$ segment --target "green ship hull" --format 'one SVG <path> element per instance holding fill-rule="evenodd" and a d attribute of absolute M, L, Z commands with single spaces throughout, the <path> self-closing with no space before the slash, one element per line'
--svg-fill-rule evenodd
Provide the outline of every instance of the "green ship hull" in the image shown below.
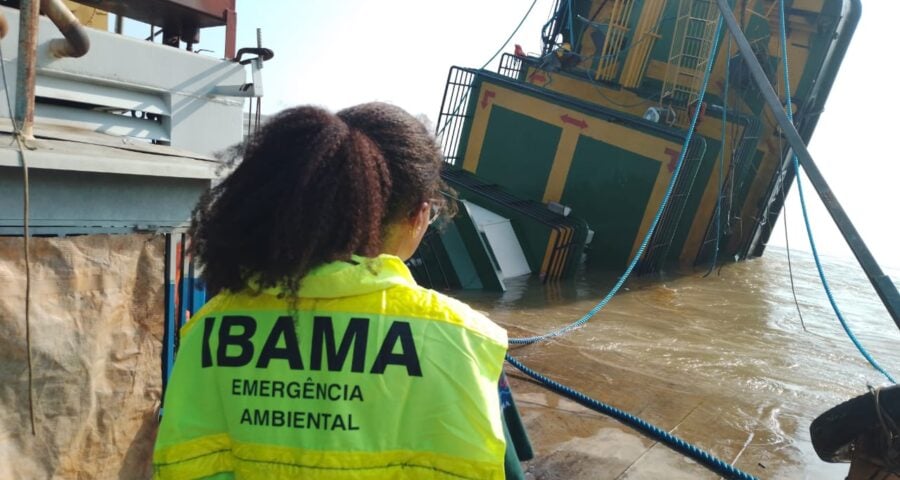
<path fill-rule="evenodd" d="M 788 149 L 735 44 L 722 38 L 713 52 L 718 12 L 715 0 L 575 0 L 558 2 L 554 14 L 543 30 L 544 48 L 540 56 L 504 55 L 498 72 L 453 67 L 449 74 L 437 128 L 447 163 L 446 178 L 468 174 L 466 185 L 454 184 L 460 198 L 509 220 L 516 239 L 485 236 L 483 219 L 457 218 L 452 228 L 433 232 L 430 248 L 437 251 L 459 228 L 483 232 L 479 242 L 471 241 L 463 248 L 446 248 L 443 264 L 421 251 L 413 263 L 420 266 L 420 280 L 435 287 L 502 289 L 502 280 L 521 270 L 502 265 L 495 252 L 521 248 L 531 273 L 549 281 L 570 276 L 583 261 L 591 269 L 622 270 L 637 254 L 660 207 L 682 152 L 692 114 L 700 108 L 697 125 L 669 199 L 637 265 L 637 272 L 692 271 L 761 255 L 792 179 Z M 837 0 L 798 0 L 786 2 L 787 47 L 795 125 L 808 143 L 858 19 L 860 3 Z M 778 3 L 762 0 L 733 1 L 734 14 L 777 93 L 784 95 Z M 548 212 L 552 223 L 569 223 L 575 232 L 564 243 L 546 221 L 503 207 L 515 202 Z M 456 271 L 454 264 L 471 264 L 467 271 L 482 272 L 478 282 L 438 281 L 423 271 Z M 697 101 L 708 60 L 714 59 L 703 103 Z"/>

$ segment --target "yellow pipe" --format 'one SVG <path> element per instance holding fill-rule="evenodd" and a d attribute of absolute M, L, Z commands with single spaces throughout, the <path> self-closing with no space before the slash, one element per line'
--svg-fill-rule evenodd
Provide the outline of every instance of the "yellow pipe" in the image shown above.
<path fill-rule="evenodd" d="M 601 55 L 599 59 L 598 66 L 595 76 L 595 79 L 600 79 L 605 68 L 605 60 L 608 56 L 608 52 L 611 46 L 610 39 L 613 33 L 611 28 L 609 28 L 601 51 Z M 616 0 L 613 4 L 609 22 L 610 27 L 612 26 L 621 6 L 621 0 Z"/>
<path fill-rule="evenodd" d="M 644 4 L 636 29 L 637 35 L 633 40 L 633 47 L 624 64 L 620 83 L 625 87 L 632 88 L 638 87 L 643 77 L 651 49 L 659 36 L 657 31 L 665 3 L 660 1 L 651 1 Z"/>
<path fill-rule="evenodd" d="M 618 56 L 622 49 L 626 34 L 629 30 L 627 26 L 634 6 L 633 0 L 621 0 L 622 6 L 619 13 L 619 17 L 611 20 L 609 26 L 608 37 L 611 43 L 610 50 L 604 59 L 604 67 L 602 76 L 604 80 L 613 80 L 617 72 Z"/>

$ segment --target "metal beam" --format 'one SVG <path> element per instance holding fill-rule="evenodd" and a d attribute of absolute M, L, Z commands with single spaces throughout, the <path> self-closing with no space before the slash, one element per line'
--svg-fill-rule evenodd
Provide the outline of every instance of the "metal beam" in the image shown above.
<path fill-rule="evenodd" d="M 896 324 L 900 329 L 900 295 L 891 280 L 881 269 L 815 164 L 804 142 L 785 112 L 784 107 L 765 74 L 748 41 L 735 18 L 727 0 L 716 0 L 726 25 L 735 40 L 752 76 L 766 103 L 772 111 L 793 152 L 797 156 L 807 176 L 868 277 L 874 288 Z"/>

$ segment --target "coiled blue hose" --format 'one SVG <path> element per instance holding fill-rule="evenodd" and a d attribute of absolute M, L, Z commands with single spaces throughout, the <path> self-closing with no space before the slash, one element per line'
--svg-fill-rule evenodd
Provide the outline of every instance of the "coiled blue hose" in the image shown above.
<path fill-rule="evenodd" d="M 638 249 L 623 274 L 609 292 L 600 302 L 574 323 L 542 335 L 522 338 L 510 338 L 508 343 L 520 345 L 537 343 L 552 338 L 560 336 L 583 325 L 607 305 L 610 300 L 616 295 L 630 275 L 646 249 L 653 234 L 667 205 L 683 165 L 691 141 L 693 137 L 707 88 L 712 68 L 718 48 L 720 38 L 722 31 L 723 21 L 720 13 L 713 42 L 707 62 L 702 84 L 687 133 L 676 165 L 667 187 L 665 194 L 650 226 Z"/>
<path fill-rule="evenodd" d="M 755 477 L 672 434 L 655 426 L 636 416 L 589 397 L 584 394 L 550 379 L 530 369 L 507 353 L 506 361 L 525 374 L 559 395 L 566 397 L 590 409 L 610 417 L 660 442 L 673 450 L 690 458 L 719 475 L 728 479 L 755 480 Z"/>
<path fill-rule="evenodd" d="M 896 383 L 893 377 L 884 369 L 876 361 L 862 345 L 852 331 L 843 316 L 837 304 L 825 275 L 817 250 L 807 211 L 806 203 L 800 176 L 800 167 L 797 155 L 792 153 L 792 158 L 804 222 L 813 256 L 817 269 L 820 278 L 828 299 L 841 325 L 849 338 L 868 363 L 892 383 Z M 780 18 L 780 30 L 783 64 L 785 98 L 786 102 L 786 115 L 793 125 L 793 118 L 789 70 L 787 54 L 787 47 L 784 0 L 779 0 Z"/>

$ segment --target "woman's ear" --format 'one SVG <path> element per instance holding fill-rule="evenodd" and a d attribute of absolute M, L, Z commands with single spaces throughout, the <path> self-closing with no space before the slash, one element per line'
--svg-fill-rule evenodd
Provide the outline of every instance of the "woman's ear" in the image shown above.
<path fill-rule="evenodd" d="M 431 207 L 429 202 L 421 202 L 408 215 L 394 222 L 386 228 L 385 238 L 383 240 L 381 253 L 391 254 L 399 257 L 404 260 L 408 260 L 414 253 L 428 228 L 429 218 Z"/>
<path fill-rule="evenodd" d="M 410 222 L 414 233 L 417 236 L 424 233 L 428 226 L 431 209 L 430 203 L 426 201 L 427 202 L 420 202 L 410 215 Z"/>

